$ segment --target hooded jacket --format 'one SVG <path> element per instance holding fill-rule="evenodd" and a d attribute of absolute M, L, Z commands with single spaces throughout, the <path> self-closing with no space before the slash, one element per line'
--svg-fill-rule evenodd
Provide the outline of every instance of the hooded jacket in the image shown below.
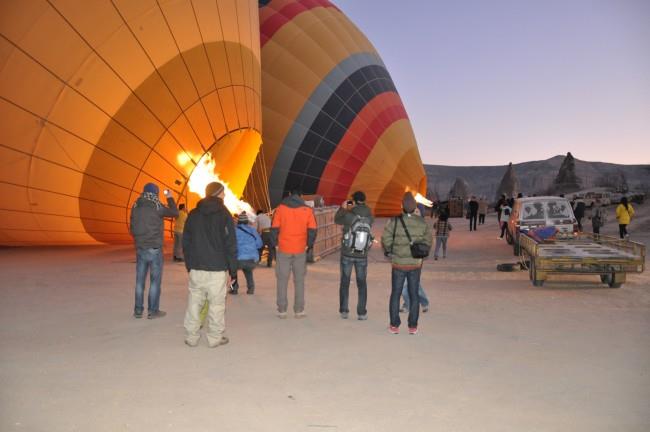
<path fill-rule="evenodd" d="M 237 270 L 237 245 L 234 222 L 222 199 L 212 196 L 203 199 L 198 203 L 197 207 L 190 212 L 186 221 L 183 234 L 183 250 L 187 270 L 222 271 L 228 271 L 231 275 L 235 275 Z"/>
<path fill-rule="evenodd" d="M 341 207 L 337 211 L 335 215 L 334 221 L 336 224 L 343 225 L 343 234 L 350 230 L 353 223 L 356 221 L 357 217 L 365 218 L 370 225 L 373 225 L 374 219 L 370 210 L 364 203 L 358 203 L 349 210 Z M 342 240 L 341 255 L 349 257 L 367 257 L 367 251 L 360 253 L 355 253 L 352 248 L 346 246 Z"/>
<path fill-rule="evenodd" d="M 262 240 L 255 227 L 247 224 L 238 224 L 236 227 L 237 251 L 237 256 L 238 260 L 252 260 L 258 263 L 259 259 L 259 249 L 262 248 L 263 244 Z"/>
<path fill-rule="evenodd" d="M 391 253 L 391 259 L 393 267 L 417 268 L 422 265 L 422 259 L 412 257 L 409 240 L 398 216 L 390 219 L 385 226 L 382 236 L 382 244 L 385 251 Z M 426 243 L 430 247 L 432 244 L 432 232 L 431 228 L 422 217 L 410 213 L 402 213 L 402 217 L 413 242 L 420 241 Z"/>
<path fill-rule="evenodd" d="M 313 248 L 317 232 L 317 226 L 314 214 L 313 209 L 305 204 L 304 200 L 297 195 L 291 195 L 283 200 L 274 213 L 271 230 L 273 246 L 277 245 L 280 252 L 287 254 L 297 254 L 304 253 L 306 248 Z"/>
<path fill-rule="evenodd" d="M 154 201 L 145 197 L 145 193 L 135 201 L 131 211 L 129 230 L 134 239 L 137 248 L 145 249 L 154 248 L 152 249 L 162 248 L 163 244 L 164 222 L 164 217 L 176 217 L 179 213 L 175 202 L 173 198 L 167 198 L 168 207 L 158 201 Z"/>

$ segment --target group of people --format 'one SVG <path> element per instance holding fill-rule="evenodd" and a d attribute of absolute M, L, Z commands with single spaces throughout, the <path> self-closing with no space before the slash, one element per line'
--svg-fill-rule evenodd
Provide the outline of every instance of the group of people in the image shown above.
<path fill-rule="evenodd" d="M 479 225 L 485 224 L 485 217 L 487 213 L 488 207 L 488 203 L 487 199 L 483 196 L 479 198 L 472 196 L 468 202 L 466 212 L 466 217 L 469 221 L 469 231 L 477 231 L 477 220 Z"/>
<path fill-rule="evenodd" d="M 313 209 L 306 204 L 299 190 L 292 190 L 275 210 L 272 219 L 262 213 L 257 214 L 257 229 L 250 224 L 247 213 L 239 214 L 235 221 L 223 202 L 224 186 L 214 181 L 206 186 L 205 196 L 188 214 L 182 206 L 177 207 L 170 191 L 164 191 L 167 204 L 160 203 L 158 186 L 149 182 L 132 208 L 130 228 L 136 247 L 136 288 L 134 318 L 143 317 L 145 276 L 149 273 L 151 281 L 148 306 L 148 319 L 164 317 L 166 313 L 159 308 L 164 218 L 175 218 L 173 260 L 184 263 L 188 273 L 188 298 L 184 321 L 186 345 L 196 346 L 200 338 L 200 328 L 205 326 L 208 345 L 212 348 L 228 343 L 225 333 L 225 305 L 227 293 L 238 294 L 237 271 L 242 270 L 245 276 L 248 294 L 254 294 L 253 270 L 260 260 L 262 248 L 268 247 L 267 266 L 275 262 L 277 317 L 287 319 L 289 304 L 287 292 L 291 275 L 294 283 L 293 314 L 298 319 L 305 317 L 305 278 L 308 260 L 312 259 L 317 227 Z M 432 245 L 432 229 L 419 214 L 414 196 L 407 192 L 403 197 L 401 214 L 387 223 L 381 239 L 381 244 L 392 268 L 389 316 L 391 333 L 398 333 L 400 325 L 400 296 L 406 293 L 404 305 L 408 310 L 408 332 L 416 335 L 420 305 L 427 311 L 428 302 L 420 284 L 420 276 L 424 255 L 415 255 L 411 248 L 415 242 L 428 253 Z M 374 242 L 371 230 L 374 220 L 363 191 L 358 191 L 337 210 L 334 222 L 343 226 L 339 292 L 339 311 L 341 318 L 348 319 L 349 287 L 353 268 L 359 292 L 356 312 L 358 320 L 366 320 L 368 252 Z M 442 258 L 446 257 L 446 240 L 452 228 L 444 212 L 435 224 L 437 241 L 435 259 L 442 246 Z"/>

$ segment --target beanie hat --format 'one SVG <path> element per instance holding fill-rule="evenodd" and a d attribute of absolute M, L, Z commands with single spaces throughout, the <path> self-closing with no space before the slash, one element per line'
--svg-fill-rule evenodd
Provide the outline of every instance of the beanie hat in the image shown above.
<path fill-rule="evenodd" d="M 408 213 L 412 213 L 416 210 L 417 204 L 411 192 L 406 192 L 403 197 L 402 206 L 405 212 Z"/>
<path fill-rule="evenodd" d="M 248 224 L 249 221 L 248 216 L 246 212 L 243 212 L 238 215 L 238 224 Z"/>
<path fill-rule="evenodd" d="M 159 189 L 157 185 L 153 183 L 149 183 L 145 184 L 143 191 L 147 193 L 151 193 L 157 195 L 159 194 Z"/>
<path fill-rule="evenodd" d="M 224 189 L 224 187 L 221 183 L 217 182 L 212 182 L 207 185 L 205 189 L 205 193 L 206 197 L 219 195 Z"/>
<path fill-rule="evenodd" d="M 360 203 L 365 202 L 366 198 L 366 196 L 364 192 L 360 191 L 357 191 L 353 193 L 352 197 L 355 202 Z"/>

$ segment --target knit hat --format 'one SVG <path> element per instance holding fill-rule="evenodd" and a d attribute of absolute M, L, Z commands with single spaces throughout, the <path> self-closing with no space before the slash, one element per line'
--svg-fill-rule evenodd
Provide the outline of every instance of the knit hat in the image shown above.
<path fill-rule="evenodd" d="M 206 186 L 205 191 L 206 197 L 215 196 L 219 195 L 224 189 L 224 187 L 221 183 L 217 182 L 211 182 Z"/>
<path fill-rule="evenodd" d="M 403 197 L 402 206 L 405 212 L 408 213 L 412 213 L 416 210 L 417 204 L 411 192 L 406 192 Z"/>
<path fill-rule="evenodd" d="M 143 191 L 149 193 L 151 193 L 157 195 L 159 194 L 159 189 L 157 185 L 153 183 L 149 183 L 145 184 Z"/>
<path fill-rule="evenodd" d="M 360 191 L 357 191 L 353 193 L 352 197 L 354 201 L 358 203 L 362 203 L 365 202 L 366 198 L 366 196 L 364 192 Z"/>
<path fill-rule="evenodd" d="M 238 215 L 238 224 L 248 224 L 249 221 L 248 216 L 246 212 L 243 212 Z"/>

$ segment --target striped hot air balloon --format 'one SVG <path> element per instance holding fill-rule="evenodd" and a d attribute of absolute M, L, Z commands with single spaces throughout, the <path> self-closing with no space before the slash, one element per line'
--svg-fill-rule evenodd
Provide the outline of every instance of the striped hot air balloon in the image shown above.
<path fill-rule="evenodd" d="M 305 193 L 322 195 L 327 203 L 338 204 L 356 190 L 365 190 L 369 204 L 378 215 L 390 215 L 400 212 L 402 196 L 406 189 L 424 194 L 426 190 L 426 178 L 410 122 L 399 95 L 385 65 L 369 41 L 335 5 L 326 0 L 273 0 L 259 2 L 262 69 L 263 138 L 264 164 L 267 169 L 271 204 L 277 205 L 289 188 L 300 187 Z"/>

